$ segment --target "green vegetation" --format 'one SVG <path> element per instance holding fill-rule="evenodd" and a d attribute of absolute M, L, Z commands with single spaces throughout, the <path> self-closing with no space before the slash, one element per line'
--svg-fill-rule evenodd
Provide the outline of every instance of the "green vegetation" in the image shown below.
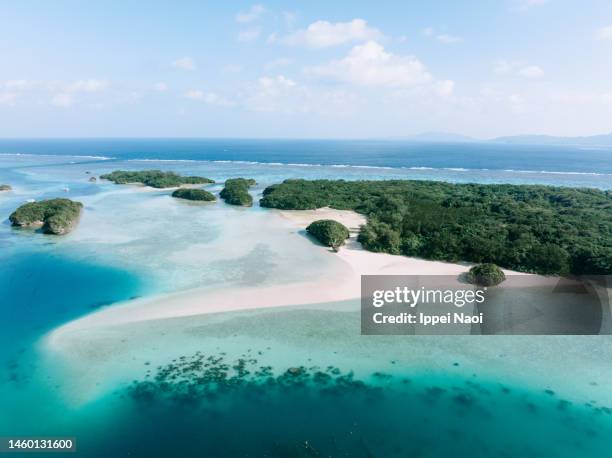
<path fill-rule="evenodd" d="M 0 185 L 0 192 L 4 191 L 8 191 L 12 190 L 11 186 L 9 185 L 4 184 Z"/>
<path fill-rule="evenodd" d="M 21 206 L 10 215 L 9 219 L 13 226 L 28 227 L 42 225 L 43 232 L 50 234 L 61 235 L 65 234 L 71 231 L 78 221 L 81 211 L 83 207 L 82 203 L 63 198 L 58 198 L 37 202 L 28 203 Z"/>
<path fill-rule="evenodd" d="M 486 263 L 477 265 L 471 268 L 468 273 L 467 278 L 470 283 L 482 286 L 494 286 L 504 281 L 506 277 L 502 270 L 497 265 L 490 263 Z"/>
<path fill-rule="evenodd" d="M 509 269 L 546 274 L 612 274 L 612 192 L 593 189 L 556 187 L 533 185 L 454 184 L 441 182 L 401 180 L 374 181 L 287 180 L 264 190 L 261 206 L 284 209 L 313 209 L 328 206 L 339 209 L 351 209 L 368 216 L 368 222 L 361 230 L 359 240 L 367 250 L 447 261 L 468 261 L 478 263 L 494 263 Z"/>
<path fill-rule="evenodd" d="M 203 184 L 214 183 L 214 180 L 202 177 L 194 176 L 180 176 L 174 172 L 157 170 L 135 171 L 124 171 L 118 170 L 108 174 L 101 175 L 100 178 L 108 180 L 118 184 L 139 183 L 156 188 L 163 188 L 176 187 L 187 184 Z"/>
<path fill-rule="evenodd" d="M 349 229 L 337 221 L 326 219 L 328 220 L 317 220 L 310 224 L 306 229 L 308 233 L 312 235 L 323 244 L 333 248 L 336 252 L 340 246 L 344 244 L 345 240 L 349 237 Z"/>
<path fill-rule="evenodd" d="M 248 193 L 248 188 L 256 184 L 255 179 L 236 178 L 225 180 L 225 186 L 220 195 L 229 205 L 252 206 L 253 202 L 252 196 Z"/>
<path fill-rule="evenodd" d="M 172 197 L 190 200 L 195 201 L 208 201 L 208 202 L 216 200 L 215 195 L 205 190 L 199 189 L 177 189 L 172 193 Z"/>

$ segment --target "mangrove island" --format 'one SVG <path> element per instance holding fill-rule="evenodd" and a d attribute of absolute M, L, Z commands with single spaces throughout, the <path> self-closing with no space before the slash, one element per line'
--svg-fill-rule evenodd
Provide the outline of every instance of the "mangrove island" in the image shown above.
<path fill-rule="evenodd" d="M 16 209 L 9 217 L 9 219 L 13 226 L 24 227 L 31 227 L 42 226 L 43 232 L 47 234 L 62 235 L 66 234 L 72 230 L 76 225 L 80 216 L 83 207 L 82 203 L 63 198 L 53 199 L 27 203 Z"/>
<path fill-rule="evenodd" d="M 211 202 L 216 200 L 215 195 L 205 190 L 199 189 L 176 189 L 171 195 L 172 197 L 194 201 L 202 201 Z"/>
<path fill-rule="evenodd" d="M 457 184 L 442 182 L 408 180 L 362 181 L 289 179 L 264 189 L 261 207 L 284 209 L 315 209 L 325 207 L 354 211 L 367 215 L 368 221 L 361 229 L 358 239 L 366 250 L 454 262 L 493 263 L 508 269 L 543 274 L 599 274 L 608 275 L 612 273 L 612 192 L 587 188 L 558 187 L 537 185 L 481 184 Z"/>
<path fill-rule="evenodd" d="M 226 203 L 231 205 L 246 206 L 253 206 L 253 199 L 248 191 L 250 187 L 256 184 L 255 179 L 235 178 L 225 180 L 225 186 L 219 196 L 224 199 Z"/>
<path fill-rule="evenodd" d="M 182 185 L 199 184 L 209 184 L 214 183 L 214 180 L 208 178 L 196 176 L 181 176 L 171 171 L 152 170 L 138 171 L 126 171 L 118 170 L 100 176 L 101 179 L 105 179 L 113 182 L 116 184 L 141 184 L 155 188 L 165 188 L 178 187 Z"/>

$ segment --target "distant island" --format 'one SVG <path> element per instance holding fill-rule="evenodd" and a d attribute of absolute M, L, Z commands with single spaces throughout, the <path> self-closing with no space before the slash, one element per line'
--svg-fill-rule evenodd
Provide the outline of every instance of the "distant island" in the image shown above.
<path fill-rule="evenodd" d="M 26 203 L 15 210 L 9 217 L 9 219 L 13 226 L 24 227 L 33 227 L 42 226 L 43 233 L 58 235 L 64 235 L 71 231 L 76 225 L 80 216 L 83 207 L 82 203 L 63 198 L 58 198 L 37 202 Z"/>
<path fill-rule="evenodd" d="M 10 185 L 2 184 L 0 186 L 0 192 L 11 191 L 12 189 L 12 187 Z"/>
<path fill-rule="evenodd" d="M 612 192 L 582 188 L 551 187 L 538 185 L 474 184 L 455 184 L 442 182 L 401 180 L 375 181 L 314 180 L 290 179 L 265 189 L 260 203 L 262 207 L 297 210 L 327 207 L 356 211 L 368 216 L 368 222 L 361 229 L 358 239 L 367 250 L 455 262 L 493 263 L 514 270 L 544 274 L 612 274 Z"/>
<path fill-rule="evenodd" d="M 579 136 L 571 137 L 536 134 L 502 136 L 488 139 L 481 139 L 458 134 L 450 132 L 428 132 L 406 137 L 400 139 L 414 142 L 431 143 L 499 143 L 517 145 L 557 146 L 612 147 L 612 133 L 588 136 Z"/>
<path fill-rule="evenodd" d="M 204 201 L 211 202 L 216 200 L 216 197 L 211 193 L 205 190 L 199 189 L 178 189 L 171 193 L 172 197 L 194 201 Z"/>
<path fill-rule="evenodd" d="M 100 178 L 114 182 L 116 184 L 143 184 L 155 188 L 165 188 L 178 187 L 182 185 L 195 184 L 208 184 L 216 182 L 208 178 L 196 176 L 181 176 L 171 171 L 152 170 L 138 171 L 126 171 L 118 170 L 110 173 L 101 175 Z"/>
<path fill-rule="evenodd" d="M 253 199 L 248 191 L 250 187 L 256 184 L 255 179 L 236 178 L 225 180 L 224 189 L 220 192 L 220 197 L 224 199 L 226 203 L 231 205 L 246 206 L 253 206 Z"/>

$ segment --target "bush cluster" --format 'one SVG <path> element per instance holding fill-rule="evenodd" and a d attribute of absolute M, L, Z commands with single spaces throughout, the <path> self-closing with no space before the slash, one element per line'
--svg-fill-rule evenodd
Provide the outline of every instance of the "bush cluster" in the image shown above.
<path fill-rule="evenodd" d="M 311 223 L 307 228 L 307 232 L 313 236 L 323 244 L 333 248 L 336 250 L 342 245 L 349 236 L 349 230 L 342 224 L 333 220 L 326 219 L 324 220 L 318 220 Z"/>
<path fill-rule="evenodd" d="M 100 178 L 108 180 L 118 184 L 141 183 L 147 186 L 158 188 L 162 188 L 177 187 L 186 184 L 203 184 L 214 183 L 214 181 L 208 178 L 195 176 L 181 176 L 171 171 L 152 170 L 138 171 L 126 171 L 118 170 L 107 174 L 101 175 Z"/>
<path fill-rule="evenodd" d="M 236 178 L 225 180 L 224 189 L 220 192 L 220 197 L 224 199 L 226 203 L 233 205 L 246 206 L 253 206 L 253 199 L 248 191 L 250 187 L 256 184 L 255 179 Z"/>
<path fill-rule="evenodd" d="M 182 188 L 176 190 L 172 193 L 172 197 L 190 200 L 195 201 L 208 201 L 208 202 L 216 200 L 214 194 L 202 189 L 188 189 Z"/>
<path fill-rule="evenodd" d="M 361 230 L 359 240 L 367 250 L 447 261 L 467 261 L 477 263 L 492 263 L 514 270 L 547 274 L 612 274 L 612 192 L 585 188 L 556 187 L 537 185 L 479 184 L 455 184 L 442 182 L 403 180 L 370 181 L 310 180 L 291 179 L 265 189 L 260 204 L 264 207 L 287 209 L 313 209 L 327 206 L 339 209 L 351 209 L 366 215 L 369 221 Z"/>
<path fill-rule="evenodd" d="M 470 283 L 482 286 L 494 286 L 504 281 L 506 277 L 502 270 L 497 265 L 490 263 L 486 263 L 477 265 L 471 268 L 468 273 L 467 278 Z"/>

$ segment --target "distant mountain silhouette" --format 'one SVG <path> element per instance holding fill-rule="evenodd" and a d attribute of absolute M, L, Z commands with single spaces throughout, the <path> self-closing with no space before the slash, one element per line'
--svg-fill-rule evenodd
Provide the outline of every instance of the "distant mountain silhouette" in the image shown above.
<path fill-rule="evenodd" d="M 548 145 L 588 146 L 612 146 L 612 133 L 602 135 L 575 137 L 562 137 L 543 135 L 523 135 L 499 137 L 491 140 L 490 141 L 498 143 L 519 144 Z"/>

